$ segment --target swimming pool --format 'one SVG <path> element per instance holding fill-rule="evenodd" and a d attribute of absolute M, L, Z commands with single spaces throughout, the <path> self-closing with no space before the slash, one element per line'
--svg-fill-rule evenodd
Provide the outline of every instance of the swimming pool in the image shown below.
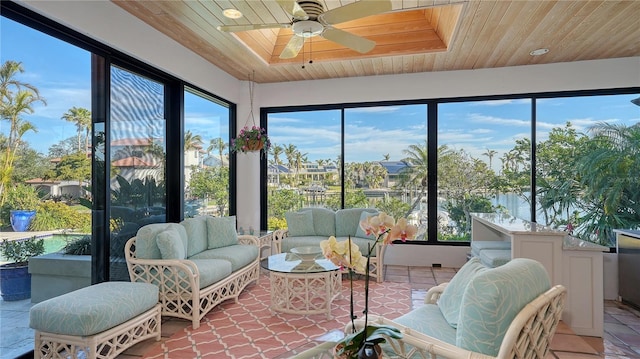
<path fill-rule="evenodd" d="M 53 235 L 42 238 L 44 239 L 45 254 L 60 251 L 68 242 L 78 238 L 86 236 L 82 234 L 53 234 Z M 5 258 L 0 254 L 0 264 L 3 264 L 7 262 Z"/>

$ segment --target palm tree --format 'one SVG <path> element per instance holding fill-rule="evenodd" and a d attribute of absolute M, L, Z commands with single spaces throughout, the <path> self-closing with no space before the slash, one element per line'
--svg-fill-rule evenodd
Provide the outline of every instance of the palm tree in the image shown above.
<path fill-rule="evenodd" d="M 426 141 L 419 145 L 410 145 L 408 149 L 403 150 L 403 153 L 407 156 L 402 160 L 408 164 L 400 173 L 398 186 L 403 189 L 413 187 L 413 186 L 418 187 L 417 196 L 414 202 L 405 215 L 408 216 L 415 210 L 421 201 L 427 188 L 428 178 L 428 149 Z"/>
<path fill-rule="evenodd" d="M 218 156 L 220 160 L 221 166 L 224 164 L 223 155 L 224 150 L 228 147 L 226 143 L 225 143 L 223 139 L 218 137 L 218 138 L 211 139 L 208 147 L 207 148 L 207 152 L 210 153 L 214 150 L 216 150 L 218 154 Z"/>
<path fill-rule="evenodd" d="M 188 151 L 195 151 L 196 153 L 201 150 L 203 141 L 201 135 L 195 135 L 189 130 L 184 133 L 184 151 L 185 155 Z M 198 160 L 198 166 L 201 167 L 203 165 L 201 157 L 196 157 Z"/>
<path fill-rule="evenodd" d="M 13 166 L 19 147 L 22 143 L 21 137 L 28 131 L 37 131 L 36 127 L 30 122 L 22 118 L 23 113 L 31 114 L 34 112 L 33 107 L 34 102 L 44 102 L 35 94 L 29 90 L 19 90 L 5 99 L 9 102 L 3 104 L 1 118 L 10 122 L 10 129 L 6 149 L 1 160 L 0 177 L 0 203 L 4 203 L 4 188 L 9 185 L 13 171 Z"/>
<path fill-rule="evenodd" d="M 284 147 L 284 154 L 287 160 L 287 166 L 290 172 L 294 167 L 296 151 L 297 152 L 298 152 L 296 146 L 292 144 L 288 144 L 288 145 Z"/>
<path fill-rule="evenodd" d="M 428 180 L 428 151 L 427 142 L 425 141 L 419 145 L 410 145 L 408 149 L 404 150 L 403 153 L 408 156 L 402 160 L 408 164 L 400 173 L 400 180 L 397 186 L 403 189 L 414 187 L 418 188 L 416 198 L 407 212 L 405 216 L 409 216 L 419 205 L 426 192 Z M 451 152 L 446 145 L 438 146 L 438 158 L 442 158 Z"/>
<path fill-rule="evenodd" d="M 294 156 L 294 162 L 296 173 L 296 182 L 298 182 L 298 176 L 303 164 L 307 162 L 307 153 L 301 153 L 300 151 L 296 151 L 295 155 Z"/>
<path fill-rule="evenodd" d="M 0 66 L 0 120 L 7 120 L 10 124 L 10 129 L 9 136 L 6 141 L 5 152 L 0 160 L 0 204 L 4 203 L 4 189 L 10 182 L 17 151 L 21 143 L 21 139 L 24 134 L 29 131 L 36 131 L 35 126 L 21 117 L 25 113 L 30 114 L 34 112 L 33 107 L 35 103 L 40 102 L 46 105 L 45 99 L 41 97 L 37 88 L 27 83 L 17 80 L 16 76 L 24 71 L 21 62 L 7 61 Z"/>
<path fill-rule="evenodd" d="M 276 166 L 277 184 L 281 183 L 280 182 L 280 171 L 279 166 L 283 164 L 280 158 L 283 152 L 283 147 L 279 145 L 274 144 L 270 149 L 272 156 L 272 163 Z"/>
<path fill-rule="evenodd" d="M 78 152 L 86 153 L 88 146 L 88 141 L 91 124 L 91 112 L 84 108 L 79 108 L 74 106 L 63 114 L 61 118 L 69 122 L 73 122 L 76 126 L 77 130 L 77 148 Z M 81 141 L 81 136 L 84 131 L 85 135 L 85 146 L 83 151 Z"/>
<path fill-rule="evenodd" d="M 184 151 L 195 150 L 200 149 L 203 142 L 202 139 L 201 135 L 195 135 L 189 130 L 185 133 L 184 138 Z"/>
<path fill-rule="evenodd" d="M 590 128 L 594 135 L 586 154 L 576 163 L 581 182 L 585 186 L 584 195 L 585 202 L 589 205 L 582 221 L 585 225 L 581 227 L 581 234 L 586 235 L 595 234 L 603 244 L 613 237 L 613 228 L 637 228 L 640 221 L 640 163 L 640 126 L 636 125 L 628 127 L 621 125 L 601 124 Z"/>
<path fill-rule="evenodd" d="M 21 62 L 19 62 L 8 60 L 0 66 L 0 107 L 0 111 L 3 110 L 5 105 L 11 102 L 11 99 L 13 95 L 13 91 L 24 90 L 28 90 L 33 93 L 35 97 L 39 98 L 43 103 L 47 103 L 40 96 L 39 91 L 36 87 L 27 83 L 20 81 L 15 78 L 17 74 L 25 72 Z"/>
<path fill-rule="evenodd" d="M 494 150 L 487 149 L 486 152 L 483 153 L 483 155 L 487 156 L 489 159 L 489 168 L 492 168 L 492 160 L 493 158 L 498 152 Z"/>

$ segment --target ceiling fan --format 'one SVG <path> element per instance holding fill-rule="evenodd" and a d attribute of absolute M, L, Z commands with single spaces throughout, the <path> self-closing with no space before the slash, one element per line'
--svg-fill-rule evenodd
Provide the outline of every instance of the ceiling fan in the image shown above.
<path fill-rule="evenodd" d="M 218 26 L 219 31 L 230 32 L 275 28 L 291 28 L 294 34 L 279 57 L 283 59 L 295 58 L 304 45 L 305 39 L 317 36 L 321 37 L 361 53 L 366 53 L 372 50 L 377 44 L 373 41 L 365 38 L 333 27 L 333 25 L 390 11 L 392 7 L 390 0 L 362 0 L 340 7 L 326 11 L 319 0 L 276 0 L 281 7 L 293 17 L 290 23 L 261 24 L 251 25 L 228 25 Z"/>

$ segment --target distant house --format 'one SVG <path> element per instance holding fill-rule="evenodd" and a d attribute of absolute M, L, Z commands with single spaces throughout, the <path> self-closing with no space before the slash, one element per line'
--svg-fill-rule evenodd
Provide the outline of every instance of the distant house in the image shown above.
<path fill-rule="evenodd" d="M 290 173 L 289 169 L 286 167 L 282 165 L 276 165 L 270 164 L 267 168 L 268 184 L 272 186 L 278 186 L 280 183 L 280 176 L 285 175 Z"/>
<path fill-rule="evenodd" d="M 126 138 L 111 141 L 111 164 L 118 169 L 118 174 L 130 182 L 134 179 L 140 179 L 153 178 L 157 181 L 160 181 L 164 175 L 165 150 L 162 144 L 164 140 L 161 138 Z M 113 181 L 112 186 L 117 186 L 117 182 Z M 154 151 L 153 145 L 157 147 Z"/>
<path fill-rule="evenodd" d="M 383 186 L 388 188 L 392 187 L 398 183 L 400 175 L 404 169 L 410 166 L 407 162 L 401 161 L 380 161 L 379 164 L 387 171 L 387 175 L 384 181 Z"/>
<path fill-rule="evenodd" d="M 91 194 L 82 188 L 90 185 L 86 182 L 79 183 L 77 180 L 66 180 L 62 181 L 58 180 L 47 180 L 40 178 L 36 178 L 25 181 L 25 183 L 35 188 L 40 194 L 44 194 L 45 198 L 58 197 L 62 197 L 79 198 Z"/>

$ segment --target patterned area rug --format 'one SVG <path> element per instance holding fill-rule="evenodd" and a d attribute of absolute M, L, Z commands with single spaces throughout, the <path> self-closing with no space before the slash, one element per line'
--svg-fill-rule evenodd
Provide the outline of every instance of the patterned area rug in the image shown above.
<path fill-rule="evenodd" d="M 332 307 L 333 319 L 329 320 L 324 314 L 312 315 L 272 314 L 269 309 L 270 302 L 269 279 L 267 275 L 262 275 L 259 285 L 251 285 L 241 294 L 238 305 L 232 300 L 226 301 L 212 310 L 203 320 L 200 327 L 194 331 L 190 326 L 148 350 L 144 358 L 148 359 L 165 358 L 264 358 L 271 359 L 319 338 L 332 331 L 342 331 L 349 318 L 349 281 L 345 275 L 342 282 L 343 298 L 334 300 Z M 369 313 L 394 318 L 406 313 L 411 309 L 411 291 L 409 283 L 396 283 L 390 282 L 378 283 L 371 281 L 369 291 Z M 360 317 L 364 308 L 364 278 L 354 279 L 354 312 Z"/>

